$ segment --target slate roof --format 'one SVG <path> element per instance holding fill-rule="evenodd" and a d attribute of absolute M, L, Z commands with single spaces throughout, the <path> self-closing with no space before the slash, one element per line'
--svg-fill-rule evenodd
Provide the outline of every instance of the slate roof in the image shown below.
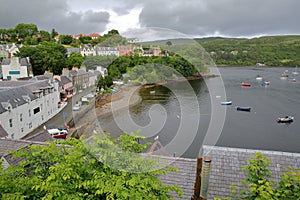
<path fill-rule="evenodd" d="M 5 156 L 3 155 L 9 154 L 9 151 L 13 150 L 17 150 L 21 148 L 29 145 L 34 143 L 37 144 L 41 144 L 43 143 L 28 141 L 29 140 L 24 140 L 8 139 L 0 139 L 0 157 Z"/>
<path fill-rule="evenodd" d="M 26 58 L 19 58 L 19 62 L 21 66 L 31 66 L 31 65 L 28 59 Z M 1 65 L 10 65 L 11 61 L 11 59 L 10 58 L 6 58 L 2 60 Z"/>
<path fill-rule="evenodd" d="M 12 155 L 11 151 L 13 150 L 17 150 L 22 148 L 26 148 L 29 145 L 35 144 L 38 145 L 42 145 L 46 143 L 41 142 L 25 140 L 7 139 L 0 139 L 0 158 L 3 157 L 8 164 L 12 165 L 16 165 L 22 160 L 24 159 L 20 158 L 13 158 Z"/>
<path fill-rule="evenodd" d="M 72 82 L 69 78 L 65 76 L 61 76 L 61 81 L 63 85 L 67 84 Z"/>
<path fill-rule="evenodd" d="M 6 107 L 5 109 L 5 104 L 10 104 L 12 108 L 25 104 L 28 97 L 29 97 L 31 101 L 37 98 L 32 92 L 41 88 L 49 86 L 48 81 L 0 81 L 0 114 L 7 111 Z"/>
<path fill-rule="evenodd" d="M 8 134 L 4 128 L 3 128 L 1 124 L 0 125 L 0 138 L 2 138 L 8 136 Z"/>
<path fill-rule="evenodd" d="M 191 199 L 194 193 L 194 186 L 196 178 L 197 160 L 197 159 L 178 158 L 170 157 L 161 157 L 161 161 L 169 163 L 169 166 L 179 169 L 179 171 L 177 172 L 168 172 L 166 176 L 162 175 L 160 177 L 162 182 L 168 185 L 172 185 L 177 184 L 177 185 L 182 191 L 184 195 L 184 198 L 181 198 L 174 192 L 171 193 L 174 197 L 175 200 L 184 199 Z"/>
<path fill-rule="evenodd" d="M 50 134 L 45 131 L 40 131 L 42 132 L 39 132 L 31 136 L 24 138 L 26 140 L 40 142 L 52 141 L 54 140 Z"/>
<path fill-rule="evenodd" d="M 261 152 L 265 156 L 269 158 L 271 162 L 270 170 L 272 174 L 273 180 L 279 180 L 279 175 L 283 173 L 287 166 L 291 166 L 295 168 L 300 168 L 300 153 L 292 153 L 272 151 L 268 151 L 248 149 L 233 148 L 221 147 L 203 146 L 203 157 L 207 156 L 211 158 L 211 169 L 209 181 L 208 195 L 208 199 L 212 199 L 215 197 L 219 197 L 223 198 L 227 197 L 231 197 L 231 189 L 228 187 L 232 184 L 239 185 L 240 182 L 245 179 L 246 175 L 242 170 L 242 166 L 247 165 L 246 160 L 250 158 L 257 152 Z"/>
<path fill-rule="evenodd" d="M 87 74 L 89 73 L 83 70 L 71 70 L 69 72 L 71 77 L 72 76 L 78 76 L 86 74 Z"/>
<path fill-rule="evenodd" d="M 80 48 L 67 48 L 67 52 L 69 53 L 74 52 L 80 53 Z"/>

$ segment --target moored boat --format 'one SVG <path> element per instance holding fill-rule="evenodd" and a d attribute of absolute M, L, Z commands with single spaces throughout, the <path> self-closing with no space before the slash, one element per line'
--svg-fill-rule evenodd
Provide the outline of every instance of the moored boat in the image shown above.
<path fill-rule="evenodd" d="M 263 77 L 259 75 L 257 75 L 256 80 L 260 80 L 259 81 L 263 80 Z"/>
<path fill-rule="evenodd" d="M 242 86 L 245 87 L 251 87 L 251 84 L 243 82 L 242 81 Z"/>
<path fill-rule="evenodd" d="M 270 81 L 262 81 L 261 85 L 264 86 L 270 85 Z"/>
<path fill-rule="evenodd" d="M 289 116 L 284 116 L 286 117 L 281 117 L 277 119 L 277 122 L 280 123 L 289 123 L 293 122 L 294 118 L 295 117 Z"/>
<path fill-rule="evenodd" d="M 221 105 L 232 105 L 232 101 L 223 101 L 225 102 L 221 102 Z"/>
<path fill-rule="evenodd" d="M 243 111 L 250 112 L 251 111 L 251 107 L 246 107 L 238 106 L 236 107 L 237 111 Z"/>

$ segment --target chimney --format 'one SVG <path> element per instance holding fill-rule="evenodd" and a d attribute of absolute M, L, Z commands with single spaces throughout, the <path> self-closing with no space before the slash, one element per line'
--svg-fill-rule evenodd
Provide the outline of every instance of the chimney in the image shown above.
<path fill-rule="evenodd" d="M 201 176 L 201 182 L 200 197 L 204 199 L 207 199 L 208 190 L 209 180 L 210 173 L 211 167 L 211 159 L 208 157 L 204 159 L 204 160 Z"/>

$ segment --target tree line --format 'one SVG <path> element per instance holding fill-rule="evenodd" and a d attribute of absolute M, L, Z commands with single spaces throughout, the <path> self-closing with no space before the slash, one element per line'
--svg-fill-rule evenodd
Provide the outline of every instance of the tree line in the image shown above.
<path fill-rule="evenodd" d="M 268 36 L 256 38 L 249 39 L 243 38 L 223 38 L 201 39 L 196 39 L 206 50 L 210 55 L 214 61 L 218 65 L 241 66 L 253 66 L 257 63 L 262 63 L 268 66 L 295 66 L 300 65 L 300 36 L 294 35 L 296 36 Z"/>
<path fill-rule="evenodd" d="M 0 43 L 4 44 L 11 43 L 30 45 L 37 45 L 44 42 L 56 42 L 55 37 L 60 34 L 54 28 L 49 32 L 45 30 L 39 30 L 35 24 L 29 24 L 21 23 L 16 25 L 16 27 L 7 29 L 0 29 Z M 65 34 L 61 34 L 57 42 L 63 45 L 69 45 L 73 47 L 78 47 L 83 44 L 89 44 L 94 45 L 101 44 L 101 46 L 114 46 L 118 44 L 123 45 L 127 44 L 127 40 L 119 34 L 118 30 L 112 29 L 102 36 L 100 36 L 97 38 L 93 38 L 87 35 L 80 35 L 78 39 L 74 39 L 72 35 Z"/>

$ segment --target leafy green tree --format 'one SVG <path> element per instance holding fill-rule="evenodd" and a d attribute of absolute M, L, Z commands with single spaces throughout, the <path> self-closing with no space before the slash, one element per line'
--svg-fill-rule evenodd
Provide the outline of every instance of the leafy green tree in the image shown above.
<path fill-rule="evenodd" d="M 50 33 L 44 30 L 40 30 L 41 40 L 41 42 L 49 42 L 51 39 Z"/>
<path fill-rule="evenodd" d="M 58 35 L 59 35 L 57 31 L 53 28 L 51 32 L 51 38 L 53 38 Z"/>
<path fill-rule="evenodd" d="M 76 52 L 71 52 L 68 58 L 67 59 L 67 65 L 69 69 L 72 69 L 72 67 L 76 66 L 80 68 L 80 67 L 84 61 L 84 58 L 80 53 Z"/>
<path fill-rule="evenodd" d="M 85 144 L 81 140 L 71 139 L 64 141 L 60 141 L 60 144 L 55 143 L 48 143 L 45 145 L 31 145 L 18 151 L 13 153 L 14 158 L 22 159 L 18 166 L 10 166 L 6 169 L 0 169 L 0 198 L 3 199 L 171 199 L 172 197 L 169 193 L 174 191 L 183 197 L 182 193 L 177 186 L 168 186 L 161 182 L 158 176 L 166 173 L 169 171 L 177 171 L 176 169 L 168 167 L 161 169 L 152 170 L 159 165 L 158 161 L 141 157 L 136 154 L 141 152 L 150 145 L 148 143 L 140 144 L 136 141 L 145 138 L 132 133 L 130 134 L 125 133 L 113 141 L 110 137 L 94 136 L 93 141 Z M 127 169 L 131 169 L 141 173 L 135 173 Z M 122 156 L 118 156 L 120 151 L 123 151 Z"/>
<path fill-rule="evenodd" d="M 15 28 L 15 33 L 20 37 L 24 39 L 24 38 L 28 36 L 32 37 L 31 36 L 38 33 L 38 29 L 36 25 L 32 24 L 28 24 L 20 23 L 22 24 L 18 24 Z"/>
<path fill-rule="evenodd" d="M 67 60 L 66 55 L 67 50 L 62 46 L 58 44 L 45 42 L 35 47 L 31 46 L 24 46 L 20 48 L 18 53 L 16 53 L 17 56 L 22 57 L 29 57 L 32 65 L 34 75 L 39 75 L 44 74 L 45 70 L 49 70 L 55 74 L 56 75 L 57 75 L 61 74 L 62 70 L 66 65 Z"/>
<path fill-rule="evenodd" d="M 72 43 L 73 39 L 74 38 L 70 35 L 61 35 L 60 38 L 61 45 L 62 44 L 68 45 Z"/>
<path fill-rule="evenodd" d="M 80 36 L 79 39 L 81 43 L 86 44 L 92 43 L 92 38 L 89 36 Z"/>
<path fill-rule="evenodd" d="M 101 90 L 101 89 L 106 87 L 105 81 L 102 75 L 100 73 L 97 77 L 96 83 L 96 87 L 97 87 L 100 92 Z"/>

